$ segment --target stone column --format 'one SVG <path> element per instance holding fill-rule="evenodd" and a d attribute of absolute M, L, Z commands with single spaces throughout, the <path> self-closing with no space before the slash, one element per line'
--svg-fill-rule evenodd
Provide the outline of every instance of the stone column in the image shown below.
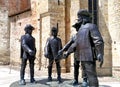
<path fill-rule="evenodd" d="M 108 76 L 112 75 L 112 55 L 111 48 L 112 50 L 111 45 L 111 38 L 108 24 L 109 20 L 108 22 L 108 0 L 104 0 L 103 2 L 103 0 L 99 0 L 98 5 L 98 21 L 99 19 L 98 23 L 98 27 L 102 35 L 104 42 L 104 63 L 102 68 L 99 68 L 99 61 L 97 64 L 97 69 L 98 75 L 101 75 Z"/>
<path fill-rule="evenodd" d="M 8 12 L 6 7 L 5 6 L 1 6 L 0 4 L 0 44 L 1 42 L 0 47 L 0 63 L 5 64 L 9 64 L 10 60 L 10 49 L 9 45 L 10 43 L 9 44 L 10 38 L 9 36 L 10 34 L 9 28 L 8 21 L 9 23 L 8 18 Z"/>
<path fill-rule="evenodd" d="M 70 12 L 71 0 L 65 0 L 65 43 L 67 43 L 70 39 Z M 71 58 L 67 58 L 65 61 L 66 72 L 70 72 L 71 62 Z"/>
<path fill-rule="evenodd" d="M 120 71 L 119 73 L 120 67 L 120 0 L 108 0 L 108 11 L 109 17 L 108 15 L 109 25 L 109 30 L 112 40 L 112 63 L 113 71 L 113 75 L 116 75 L 118 78 L 118 74 L 120 77 Z"/>

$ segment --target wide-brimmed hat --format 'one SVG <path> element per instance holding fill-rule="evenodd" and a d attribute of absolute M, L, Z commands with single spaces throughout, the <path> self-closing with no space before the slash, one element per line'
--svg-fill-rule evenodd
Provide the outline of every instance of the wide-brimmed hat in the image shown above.
<path fill-rule="evenodd" d="M 55 27 L 53 27 L 52 26 L 51 31 L 57 31 L 59 30 Z"/>
<path fill-rule="evenodd" d="M 91 14 L 87 11 L 89 10 L 84 9 L 80 9 L 77 14 L 79 16 L 84 16 L 91 17 Z"/>
<path fill-rule="evenodd" d="M 35 29 L 31 24 L 27 24 L 24 29 L 25 30 L 34 30 Z"/>

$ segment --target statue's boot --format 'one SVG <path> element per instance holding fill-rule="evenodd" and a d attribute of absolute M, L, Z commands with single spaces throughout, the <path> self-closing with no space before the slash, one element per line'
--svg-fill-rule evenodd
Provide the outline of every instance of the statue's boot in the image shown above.
<path fill-rule="evenodd" d="M 73 85 L 74 86 L 79 84 L 78 81 L 79 80 L 74 80 Z"/>
<path fill-rule="evenodd" d="M 78 85 L 79 83 L 78 82 L 79 70 L 79 64 L 74 63 L 74 80 L 73 85 Z"/>
<path fill-rule="evenodd" d="M 51 78 L 52 71 L 52 67 L 48 67 L 48 81 L 52 81 L 52 76 Z"/>
<path fill-rule="evenodd" d="M 25 66 L 22 66 L 20 72 L 20 79 L 19 84 L 21 85 L 25 85 L 26 83 L 24 78 L 25 72 Z"/>
<path fill-rule="evenodd" d="M 36 80 L 34 78 L 34 64 L 30 64 L 30 83 L 36 83 Z"/>
<path fill-rule="evenodd" d="M 24 79 L 22 79 L 19 81 L 19 85 L 25 85 L 26 83 Z"/>
<path fill-rule="evenodd" d="M 57 79 L 59 82 L 59 83 L 63 83 L 62 82 L 61 76 L 58 76 Z"/>
<path fill-rule="evenodd" d="M 57 68 L 57 76 L 58 74 L 57 80 L 60 82 L 58 83 L 62 83 L 61 74 L 61 68 Z"/>
<path fill-rule="evenodd" d="M 36 83 L 36 81 L 33 77 L 32 79 L 30 79 L 31 84 L 32 83 Z"/>
<path fill-rule="evenodd" d="M 87 78 L 83 78 L 82 87 L 87 87 L 88 85 Z"/>

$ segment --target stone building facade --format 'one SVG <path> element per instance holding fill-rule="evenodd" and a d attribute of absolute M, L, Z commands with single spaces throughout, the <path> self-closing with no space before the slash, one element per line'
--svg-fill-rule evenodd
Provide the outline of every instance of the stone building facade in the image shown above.
<path fill-rule="evenodd" d="M 8 6 L 7 4 L 9 13 L 8 15 L 7 10 L 5 14 L 10 16 L 7 17 L 6 15 L 6 19 L 2 20 L 3 14 L 1 18 L 0 16 L 0 21 L 4 22 L 5 21 L 3 28 L 6 28 L 2 31 L 2 27 L 0 33 L 5 32 L 7 33 L 1 34 L 0 35 L 0 36 L 2 44 L 0 44 L 1 48 L 0 47 L 0 52 L 4 52 L 2 55 L 0 54 L 0 56 L 4 56 L 5 56 L 4 60 L 10 60 L 9 61 L 13 64 L 17 65 L 20 64 L 20 36 L 24 34 L 24 28 L 26 24 L 31 24 L 35 26 L 35 30 L 32 35 L 36 38 L 36 45 L 37 51 L 36 60 L 36 64 L 38 68 L 46 67 L 47 61 L 43 56 L 44 52 L 44 48 L 47 37 L 49 37 L 50 33 L 50 29 L 53 25 L 59 28 L 59 32 L 58 36 L 62 39 L 62 42 L 63 46 L 67 43 L 72 35 L 76 33 L 74 28 L 72 28 L 72 24 L 74 24 L 76 20 L 77 16 L 76 14 L 79 9 L 88 9 L 88 1 L 92 1 L 90 0 L 8 0 L 11 1 L 7 3 L 9 4 Z M 120 31 L 119 33 L 120 25 L 119 19 L 120 17 L 120 1 L 118 0 L 97 0 L 97 24 L 102 35 L 105 43 L 104 56 L 104 64 L 102 68 L 97 67 L 98 74 L 101 75 L 112 76 L 110 75 L 118 76 L 120 72 Z M 66 60 L 62 60 L 62 64 L 61 62 L 63 72 L 70 72 L 70 68 L 73 63 L 73 58 L 72 56 Z M 8 20 L 9 18 L 9 25 L 6 25 Z M 0 7 L 0 12 L 4 9 Z M 4 53 L 7 53 L 7 58 L 5 55 Z M 2 61 L 3 59 L 1 57 L 0 61 Z M 0 0 L 0 1 L 4 1 L 5 0 Z M 0 14 L 0 15 L 4 13 L 3 12 Z M 0 23 L 0 27 L 2 26 Z M 96 64 L 99 65 L 99 64 L 100 63 Z"/>

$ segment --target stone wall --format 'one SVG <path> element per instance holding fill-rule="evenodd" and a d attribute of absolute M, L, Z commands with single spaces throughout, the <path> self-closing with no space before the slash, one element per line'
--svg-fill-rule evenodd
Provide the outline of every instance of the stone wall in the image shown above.
<path fill-rule="evenodd" d="M 101 75 L 112 75 L 112 55 L 111 48 L 112 50 L 111 45 L 111 38 L 108 25 L 108 0 L 102 1 L 104 0 L 99 0 L 98 5 L 98 26 L 103 38 L 104 42 L 104 63 L 102 68 L 99 68 L 99 62 L 97 66 L 98 68 L 98 74 Z"/>
<path fill-rule="evenodd" d="M 112 42 L 112 46 L 111 44 L 112 50 L 111 48 L 112 52 L 112 61 L 113 75 L 119 77 L 120 77 L 120 1 L 118 0 L 113 1 L 115 0 L 109 0 L 108 3 L 108 16 L 109 14 L 108 18 L 109 24 L 108 23 L 109 27 L 109 31 L 111 36 Z"/>
<path fill-rule="evenodd" d="M 9 29 L 8 21 L 9 23 L 8 18 L 8 13 L 7 9 L 4 5 L 0 5 L 0 63 L 5 64 L 9 64 L 10 60 L 10 55 L 9 48 L 10 42 L 9 44 L 10 36 L 9 38 L 10 33 L 9 35 L 9 31 L 8 27 Z"/>

